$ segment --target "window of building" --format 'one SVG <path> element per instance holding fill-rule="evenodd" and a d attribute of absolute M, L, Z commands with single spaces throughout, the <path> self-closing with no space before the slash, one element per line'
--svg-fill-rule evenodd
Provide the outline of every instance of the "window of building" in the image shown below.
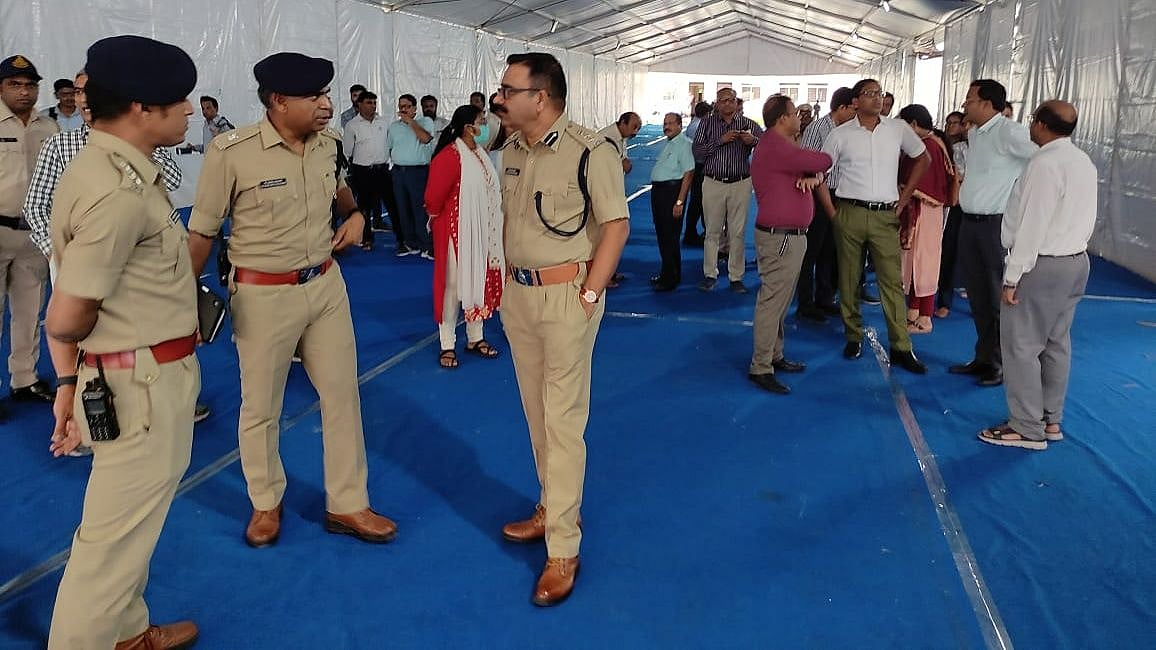
<path fill-rule="evenodd" d="M 702 82 L 689 82 L 689 94 L 692 98 L 692 103 L 697 103 L 703 101 L 705 90 L 705 84 Z"/>
<path fill-rule="evenodd" d="M 757 101 L 761 99 L 761 87 L 747 84 L 743 84 L 741 88 L 741 93 L 740 95 L 744 101 Z"/>
<path fill-rule="evenodd" d="M 800 94 L 800 86 L 797 84 L 782 84 L 779 89 L 779 94 L 787 96 L 791 98 L 792 102 L 797 102 Z"/>
<path fill-rule="evenodd" d="M 808 103 L 826 103 L 828 98 L 828 87 L 825 85 L 821 85 L 817 86 L 809 86 L 807 91 Z"/>

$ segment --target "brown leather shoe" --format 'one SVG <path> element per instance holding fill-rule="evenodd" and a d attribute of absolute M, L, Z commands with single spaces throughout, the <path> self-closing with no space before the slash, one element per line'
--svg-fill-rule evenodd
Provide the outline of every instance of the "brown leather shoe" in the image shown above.
<path fill-rule="evenodd" d="M 518 543 L 530 543 L 543 540 L 545 536 L 545 508 L 540 504 L 535 507 L 534 514 L 528 520 L 517 521 L 506 524 L 501 531 L 506 540 Z"/>
<path fill-rule="evenodd" d="M 183 621 L 163 626 L 151 625 L 145 632 L 133 638 L 116 643 L 115 650 L 180 650 L 191 648 L 195 643 L 198 637 L 198 629 L 192 621 Z"/>
<path fill-rule="evenodd" d="M 387 543 L 393 540 L 397 534 L 397 525 L 392 520 L 376 513 L 370 507 L 358 512 L 341 515 L 326 513 L 325 529 L 330 533 L 350 535 L 362 541 L 372 543 Z"/>
<path fill-rule="evenodd" d="M 543 607 L 553 606 L 562 602 L 572 593 L 577 574 L 580 567 L 578 556 L 571 558 L 548 558 L 544 569 L 538 580 L 532 601 L 535 605 Z"/>
<path fill-rule="evenodd" d="M 265 511 L 255 509 L 245 532 L 245 541 L 251 548 L 260 548 L 273 545 L 279 538 L 282 503 L 274 509 Z"/>

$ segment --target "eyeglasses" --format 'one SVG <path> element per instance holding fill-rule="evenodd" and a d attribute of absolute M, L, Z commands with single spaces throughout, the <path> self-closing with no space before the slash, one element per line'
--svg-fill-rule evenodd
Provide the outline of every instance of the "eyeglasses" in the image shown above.
<path fill-rule="evenodd" d="M 882 96 L 882 91 L 878 90 L 871 90 L 869 91 L 864 91 L 859 94 L 862 97 L 874 98 Z"/>
<path fill-rule="evenodd" d="M 537 87 L 518 88 L 504 85 L 500 85 L 496 93 L 504 99 L 508 99 L 512 95 L 524 92 L 536 92 L 544 89 Z"/>

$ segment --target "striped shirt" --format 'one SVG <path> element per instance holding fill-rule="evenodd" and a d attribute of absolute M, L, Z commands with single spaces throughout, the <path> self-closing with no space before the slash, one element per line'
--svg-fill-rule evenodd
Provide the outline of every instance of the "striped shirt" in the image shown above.
<path fill-rule="evenodd" d="M 86 124 L 78 130 L 63 132 L 53 136 L 46 140 L 38 156 L 24 204 L 24 214 L 31 230 L 30 237 L 33 242 L 47 257 L 51 256 L 52 248 L 50 230 L 50 220 L 53 197 L 60 178 L 69 162 L 82 150 L 87 143 L 91 127 Z M 154 151 L 152 158 L 160 170 L 166 190 L 172 192 L 178 188 L 182 179 L 181 169 L 165 148 L 159 148 Z"/>
<path fill-rule="evenodd" d="M 831 132 L 837 126 L 829 113 L 807 127 L 802 136 L 801 145 L 805 150 L 821 151 L 823 146 Z M 837 178 L 836 170 L 832 169 L 826 178 L 829 189 L 834 190 L 837 186 Z"/>
<path fill-rule="evenodd" d="M 696 158 L 704 161 L 703 175 L 718 178 L 735 178 L 750 175 L 750 157 L 763 132 L 762 128 L 749 119 L 736 114 L 728 125 L 716 112 L 702 121 L 694 140 L 693 151 Z M 749 130 L 755 137 L 755 142 L 751 145 L 745 144 L 740 138 L 727 144 L 723 144 L 719 141 L 725 133 L 733 130 Z"/>

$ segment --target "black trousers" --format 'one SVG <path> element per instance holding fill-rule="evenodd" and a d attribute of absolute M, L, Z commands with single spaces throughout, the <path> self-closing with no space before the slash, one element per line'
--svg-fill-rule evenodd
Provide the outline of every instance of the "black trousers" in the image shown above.
<path fill-rule="evenodd" d="M 660 283 L 678 285 L 681 281 L 681 250 L 680 246 L 681 218 L 675 218 L 673 213 L 681 186 L 681 181 L 653 182 L 651 192 L 651 207 L 661 260 Z"/>
<path fill-rule="evenodd" d="M 393 187 L 391 174 L 387 165 L 367 166 L 351 165 L 349 172 L 349 184 L 356 197 L 358 205 L 365 218 L 365 227 L 362 242 L 373 243 L 374 239 L 373 224 L 382 221 L 382 207 L 383 203 L 390 217 L 392 227 L 398 242 L 404 242 L 404 226 L 400 219 Z"/>
<path fill-rule="evenodd" d="M 951 309 L 953 302 L 956 283 L 955 273 L 958 256 L 959 238 L 961 222 L 963 218 L 962 208 L 957 205 L 951 207 L 948 213 L 942 237 L 941 256 L 941 262 L 936 303 L 936 307 Z"/>
<path fill-rule="evenodd" d="M 797 284 L 798 306 L 834 305 L 837 289 L 837 259 L 833 229 L 833 225 L 817 197 L 814 197 L 815 214 L 807 233 L 807 246 Z"/>
<path fill-rule="evenodd" d="M 685 220 L 685 239 L 689 241 L 696 238 L 700 238 L 704 235 L 699 233 L 698 224 L 703 222 L 702 190 L 704 177 L 703 172 L 704 164 L 696 162 L 692 185 L 688 202 Z"/>
<path fill-rule="evenodd" d="M 974 360 L 1000 368 L 1002 364 L 1000 344 L 1000 307 L 1004 268 L 1004 252 L 1001 241 L 1001 229 L 1002 215 L 974 215 L 963 212 L 958 241 L 958 253 L 977 337 Z"/>

